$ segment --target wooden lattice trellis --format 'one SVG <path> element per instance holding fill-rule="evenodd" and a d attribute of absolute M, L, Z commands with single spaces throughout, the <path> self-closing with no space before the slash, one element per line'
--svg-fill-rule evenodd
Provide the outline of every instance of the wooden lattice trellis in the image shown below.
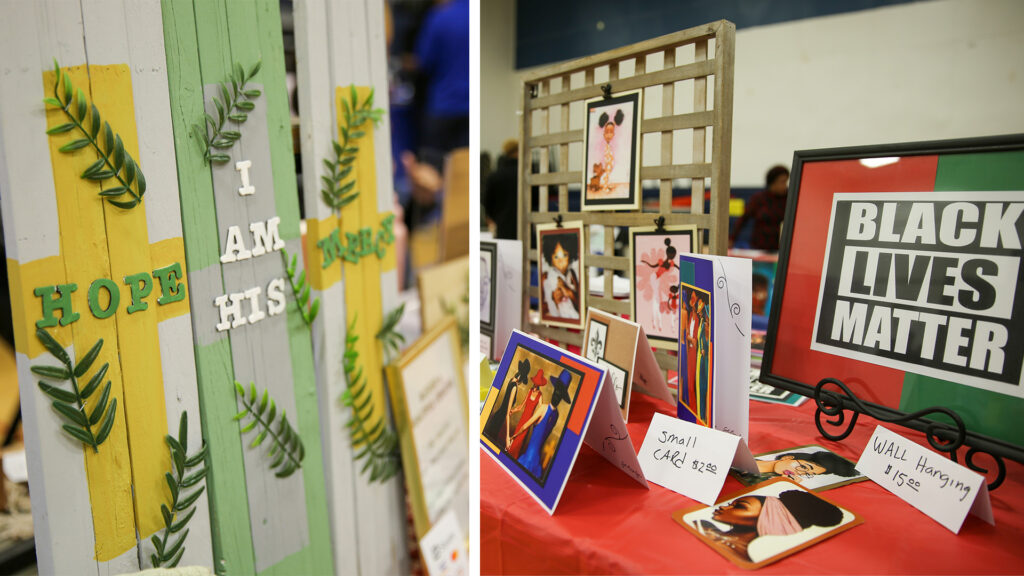
<path fill-rule="evenodd" d="M 694 224 L 700 238 L 707 229 L 708 241 L 702 245 L 712 254 L 724 254 L 727 249 L 735 24 L 723 20 L 576 60 L 540 69 L 524 77 L 521 107 L 519 238 L 524 242 L 523 291 L 524 326 L 530 331 L 562 345 L 581 345 L 581 332 L 541 325 L 531 321 L 530 297 L 539 298 L 539 287 L 530 287 L 530 263 L 537 264 L 537 251 L 529 248 L 536 224 L 550 223 L 560 216 L 567 221 L 583 220 L 587 266 L 625 272 L 629 271 L 629 256 L 614 256 L 615 227 L 651 226 L 662 215 L 665 226 Z M 569 187 L 582 184 L 582 153 L 570 166 L 570 146 L 582 152 L 584 125 L 571 129 L 574 114 L 582 121 L 584 100 L 601 96 L 603 84 L 611 84 L 611 94 L 644 88 L 646 109 L 651 107 L 651 92 L 661 90 L 660 111 L 644 110 L 641 135 L 660 134 L 660 160 L 657 165 L 644 164 L 639 172 L 642 181 L 658 180 L 660 193 L 656 211 L 569 211 Z M 610 313 L 630 315 L 629 301 L 612 298 L 612 273 L 605 273 L 602 296 L 587 295 L 587 305 Z M 692 157 L 688 163 L 673 163 L 673 134 L 692 130 Z M 673 180 L 690 179 L 691 211 L 672 212 Z M 604 226 L 603 255 L 591 254 L 589 225 Z M 660 349 L 655 353 L 662 370 L 676 370 L 676 355 Z M 692 88 L 692 105 L 675 106 L 682 90 Z M 557 211 L 548 210 L 552 191 L 557 192 Z M 710 211 L 705 214 L 705 192 L 710 183 Z M 535 150 L 540 150 L 537 172 L 531 161 Z M 583 286 L 590 292 L 589 274 L 583 273 Z M 539 187 L 535 206 L 530 190 Z"/>

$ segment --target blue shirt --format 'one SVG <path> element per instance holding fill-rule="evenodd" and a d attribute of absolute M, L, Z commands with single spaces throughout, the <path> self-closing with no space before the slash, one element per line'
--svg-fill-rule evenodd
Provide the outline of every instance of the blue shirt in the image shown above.
<path fill-rule="evenodd" d="M 469 0 L 453 0 L 430 10 L 426 17 L 417 40 L 416 53 L 420 68 L 429 78 L 427 98 L 427 114 L 435 116 L 469 116 Z"/>

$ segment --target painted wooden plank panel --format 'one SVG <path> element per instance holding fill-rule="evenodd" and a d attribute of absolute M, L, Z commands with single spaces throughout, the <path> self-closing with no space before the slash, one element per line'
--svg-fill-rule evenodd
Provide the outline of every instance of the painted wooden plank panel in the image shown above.
<path fill-rule="evenodd" d="M 384 43 L 384 5 L 378 0 L 316 0 L 296 5 L 296 44 L 299 88 L 305 207 L 307 212 L 307 259 L 313 284 L 322 300 L 320 317 L 313 327 L 322 424 L 332 526 L 332 538 L 338 574 L 386 574 L 407 572 L 405 500 L 401 482 L 395 478 L 384 484 L 371 484 L 353 463 L 349 435 L 344 426 L 351 414 L 336 400 L 347 384 L 341 368 L 347 328 L 357 309 L 362 320 L 357 331 L 363 345 L 360 360 L 366 373 L 381 373 L 382 366 L 378 346 L 373 338 L 383 314 L 397 304 L 398 291 L 393 248 L 389 248 L 385 260 L 374 264 L 370 255 L 357 266 L 346 263 L 343 281 L 341 263 L 336 261 L 322 269 L 323 253 L 315 244 L 340 227 L 350 233 L 362 227 L 378 228 L 381 218 L 392 210 L 390 143 L 387 116 L 362 145 L 368 160 L 359 177 L 360 200 L 346 208 L 341 223 L 321 199 L 322 159 L 333 158 L 331 140 L 339 137 L 336 127 L 339 115 L 335 94 L 340 88 L 347 97 L 349 85 L 362 86 L 362 96 L 373 86 L 376 107 L 387 109 L 386 53 Z M 379 410 L 389 414 L 380 377 L 373 387 Z"/>
<path fill-rule="evenodd" d="M 145 203 L 131 211 L 113 207 L 97 195 L 104 185 L 82 180 L 79 175 L 97 158 L 89 148 L 66 154 L 56 150 L 73 138 L 68 134 L 46 137 L 44 129 L 67 121 L 59 110 L 45 111 L 40 99 L 53 88 L 52 58 L 58 57 L 76 84 L 123 139 L 127 151 L 145 169 L 158 174 L 175 166 L 169 123 L 162 45 L 151 38 L 129 38 L 129 31 L 161 30 L 160 12 L 147 5 L 111 0 L 87 4 L 49 0 L 37 3 L 4 3 L 4 61 L 16 74 L 5 73 L 0 84 L 0 155 L 5 193 L 4 204 L 15 314 L 18 325 L 19 373 L 29 457 L 40 572 L 117 574 L 149 566 L 149 560 L 140 560 L 139 532 L 143 538 L 164 527 L 158 506 L 171 500 L 162 475 L 171 468 L 164 436 L 168 431 L 166 397 L 196 398 L 194 369 L 188 360 L 175 362 L 173 371 L 161 360 L 162 351 L 191 340 L 187 299 L 162 307 L 155 302 L 160 292 L 150 274 L 167 259 L 180 259 L 181 234 L 177 214 Z M 42 307 L 31 288 L 68 282 L 78 285 L 69 298 L 78 319 L 65 328 L 50 329 L 76 361 L 101 337 L 105 343 L 94 366 L 109 362 L 110 398 L 118 402 L 113 432 L 96 452 L 62 434 L 59 419 L 36 387 L 30 365 L 54 362 L 43 354 L 33 332 Z M 111 279 L 121 302 L 110 301 L 113 317 L 103 318 L 88 305 L 86 293 L 95 279 Z M 200 510 L 195 517 L 202 523 L 186 546 L 191 563 L 210 564 L 209 527 Z M 128 315 L 133 293 L 122 279 L 132 274 L 143 274 L 149 287 L 135 298 L 145 306 Z M 156 66 L 157 74 L 133 84 L 132 63 L 144 70 Z M 159 235 L 152 244 L 147 225 L 158 218 Z M 177 205 L 177 185 L 172 180 L 169 201 Z M 199 413 L 195 409 L 192 421 L 198 445 Z M 174 387 L 165 390 L 164 376 L 173 372 Z M 132 50 L 146 40 L 144 49 Z"/>
<path fill-rule="evenodd" d="M 223 476 L 214 481 L 211 514 L 215 534 L 223 532 L 214 546 L 218 572 L 293 573 L 321 573 L 333 570 L 325 501 L 311 337 L 290 300 L 284 314 L 270 308 L 286 278 L 278 245 L 267 253 L 235 262 L 221 262 L 232 227 L 237 226 L 248 249 L 254 247 L 249 236 L 250 223 L 279 224 L 280 237 L 290 253 L 300 253 L 298 209 L 285 88 L 280 18 L 277 3 L 260 0 L 241 2 L 193 2 L 190 13 L 171 0 L 163 3 L 177 150 L 192 157 L 178 166 L 180 179 L 186 169 L 200 171 L 198 191 L 182 197 L 197 342 L 197 360 L 210 441 L 222 444 L 218 452 L 229 457 L 227 465 L 218 460 Z M 238 441 L 239 425 L 230 419 L 241 407 L 233 398 L 232 379 L 270 391 L 279 415 L 283 409 L 307 446 L 302 468 L 287 478 L 275 478 L 265 448 L 252 449 Z M 192 123 L 202 122 L 203 110 L 217 115 L 210 99 L 236 62 L 248 70 L 262 57 L 263 68 L 249 87 L 263 90 L 246 122 L 237 127 L 242 139 L 225 151 L 232 161 L 211 167 L 202 166 L 201 153 L 187 133 Z M 234 328 L 221 332 L 214 328 L 220 320 L 216 297 L 250 291 Z M 249 160 L 248 176 L 255 193 L 239 195 L 241 173 L 235 163 Z M 186 216 L 193 210 L 202 210 L 213 217 Z"/>

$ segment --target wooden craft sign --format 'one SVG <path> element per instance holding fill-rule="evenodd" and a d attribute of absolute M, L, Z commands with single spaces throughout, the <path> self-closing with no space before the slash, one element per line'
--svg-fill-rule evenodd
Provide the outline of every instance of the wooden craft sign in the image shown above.
<path fill-rule="evenodd" d="M 994 525 L 994 521 L 987 484 L 983 476 L 879 425 L 875 430 L 857 464 L 856 468 L 870 479 L 924 513 L 954 533 L 958 533 L 967 515 L 973 514 Z"/>
<path fill-rule="evenodd" d="M 647 479 L 673 491 L 708 505 L 713 505 L 719 496 L 731 466 L 746 472 L 757 473 L 757 465 L 744 439 L 739 436 L 695 424 L 660 413 L 655 413 L 639 453 L 640 464 Z"/>

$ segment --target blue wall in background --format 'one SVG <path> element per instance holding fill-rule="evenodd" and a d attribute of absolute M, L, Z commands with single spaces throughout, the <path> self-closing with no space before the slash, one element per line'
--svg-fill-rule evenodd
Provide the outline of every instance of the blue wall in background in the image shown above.
<path fill-rule="evenodd" d="M 519 69 L 586 56 L 721 19 L 731 20 L 739 29 L 907 3 L 913 0 L 649 0 L 637 1 L 603 0 L 517 0 L 516 65 Z M 596 28 L 599 21 L 604 23 L 603 31 Z"/>

